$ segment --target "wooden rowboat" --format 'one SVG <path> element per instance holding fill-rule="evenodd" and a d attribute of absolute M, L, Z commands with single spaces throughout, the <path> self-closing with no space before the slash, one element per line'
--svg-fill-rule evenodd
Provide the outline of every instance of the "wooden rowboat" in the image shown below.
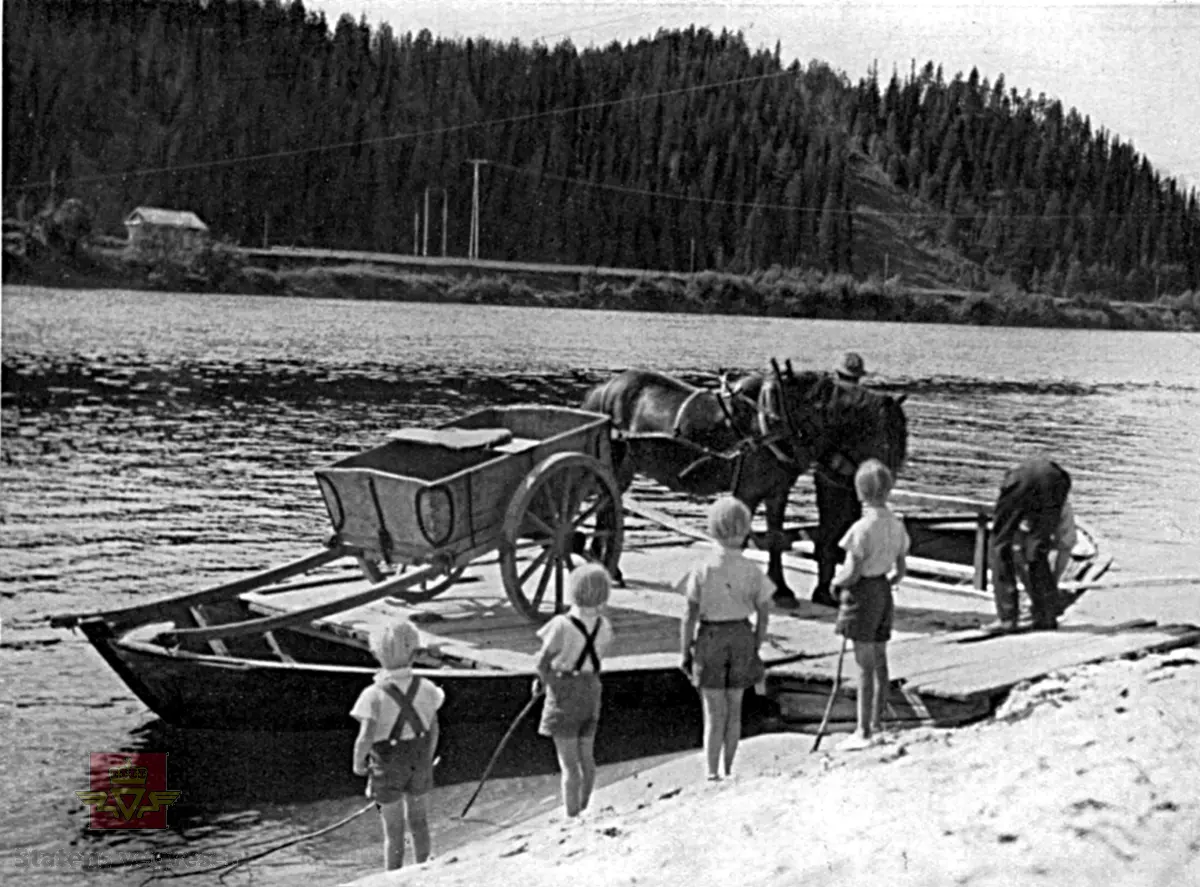
<path fill-rule="evenodd" d="M 990 520 L 993 507 L 991 503 L 966 498 L 918 493 L 898 489 L 892 492 L 892 506 L 903 518 L 911 541 L 907 583 L 930 590 L 992 598 L 989 569 Z M 1063 604 L 1069 606 L 1112 567 L 1113 558 L 1087 523 L 1077 520 L 1077 540 L 1060 581 L 1064 591 Z M 810 524 L 791 528 L 792 553 L 815 571 L 814 544 L 816 527 Z"/>

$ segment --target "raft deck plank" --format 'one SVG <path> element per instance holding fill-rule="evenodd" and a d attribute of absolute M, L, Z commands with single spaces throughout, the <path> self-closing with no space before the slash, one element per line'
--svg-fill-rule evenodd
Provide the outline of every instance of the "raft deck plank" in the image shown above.
<path fill-rule="evenodd" d="M 380 600 L 316 620 L 310 632 L 334 635 L 363 646 L 373 626 L 404 617 L 411 618 L 421 634 L 422 645 L 434 653 L 472 662 L 481 667 L 529 672 L 540 645 L 535 626 L 515 611 L 507 601 L 498 568 L 492 563 L 472 564 L 458 583 L 431 601 L 408 606 L 391 599 Z M 614 588 L 608 609 L 614 625 L 615 647 L 605 661 L 605 670 L 629 670 L 673 667 L 678 661 L 679 621 L 685 606 L 672 585 L 699 553 L 695 546 L 631 551 L 622 558 L 627 588 Z M 810 619 L 776 612 L 770 623 L 764 658 L 770 661 L 805 656 L 820 656 L 837 650 L 838 640 L 832 630 L 834 611 L 805 604 Z M 268 588 L 242 596 L 251 610 L 260 616 L 286 613 L 356 593 L 369 583 L 365 579 L 287 589 Z M 904 636 L 918 636 L 914 630 L 904 632 Z"/>
<path fill-rule="evenodd" d="M 906 584 L 897 589 L 896 624 L 888 654 L 894 686 L 913 698 L 971 701 L 995 698 L 1015 685 L 1070 666 L 1199 643 L 1200 630 L 1193 626 L 1160 626 L 1148 621 L 1125 625 L 1075 624 L 1068 613 L 1058 632 L 1029 632 L 983 639 L 976 626 L 992 617 L 991 603 L 984 598 L 962 599 Z M 406 616 L 414 621 L 431 656 L 460 666 L 531 673 L 539 644 L 535 626 L 517 613 L 507 601 L 495 557 L 475 562 L 452 588 L 423 605 L 403 605 L 393 599 L 381 600 L 321 619 L 305 631 L 334 635 L 363 647 L 372 626 Z M 616 631 L 614 648 L 604 663 L 608 672 L 673 668 L 678 662 L 679 621 L 685 607 L 673 584 L 701 553 L 701 545 L 681 540 L 672 548 L 635 548 L 622 556 L 625 588 L 614 588 L 608 609 Z M 834 678 L 842 638 L 833 633 L 834 611 L 806 601 L 813 580 L 808 566 L 791 557 L 784 558 L 789 582 L 802 600 L 794 611 L 773 610 L 763 656 L 769 665 L 769 684 L 795 688 L 804 683 L 828 687 Z M 264 616 L 290 612 L 354 593 L 369 584 L 365 578 L 333 583 L 268 588 L 242 595 L 251 610 Z M 852 660 L 848 658 L 842 671 L 847 687 L 854 688 Z M 767 554 L 751 550 L 749 557 L 765 562 Z"/>
<path fill-rule="evenodd" d="M 1160 625 L 1145 622 L 1134 625 L 1062 625 L 1058 631 L 1026 632 L 980 639 L 979 632 L 951 632 L 889 644 L 888 654 L 891 679 L 914 694 L 961 701 L 998 696 L 1022 682 L 1043 677 L 1057 670 L 1114 658 L 1162 651 L 1200 643 L 1200 629 L 1190 625 Z M 771 671 L 780 678 L 830 683 L 836 670 L 836 655 L 785 665 Z M 844 669 L 845 684 L 854 687 L 853 669 Z"/>

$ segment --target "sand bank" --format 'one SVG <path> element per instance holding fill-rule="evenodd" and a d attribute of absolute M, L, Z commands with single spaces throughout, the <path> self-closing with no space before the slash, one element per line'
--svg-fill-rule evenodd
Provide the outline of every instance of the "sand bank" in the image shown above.
<path fill-rule="evenodd" d="M 1046 885 L 1200 885 L 1200 650 L 1191 648 L 1167 654 L 1082 667 L 1017 688 L 993 720 L 958 730 L 920 729 L 891 734 L 866 752 L 838 752 L 836 735 L 811 754 L 812 736 L 766 735 L 743 743 L 732 780 L 704 782 L 699 755 L 692 755 L 600 790 L 582 820 L 566 822 L 559 812 L 530 820 L 473 845 L 396 872 L 370 875 L 354 882 L 357 887 L 410 884 L 437 887 L 492 885 L 762 885 L 770 887 L 889 884 Z"/>

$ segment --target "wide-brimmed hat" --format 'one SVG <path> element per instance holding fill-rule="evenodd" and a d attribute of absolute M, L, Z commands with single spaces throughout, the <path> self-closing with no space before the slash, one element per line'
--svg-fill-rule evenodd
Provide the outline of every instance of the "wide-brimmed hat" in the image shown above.
<path fill-rule="evenodd" d="M 835 366 L 834 370 L 836 374 L 843 378 L 856 380 L 867 374 L 863 359 L 857 352 L 847 352 L 843 356 L 840 362 Z"/>

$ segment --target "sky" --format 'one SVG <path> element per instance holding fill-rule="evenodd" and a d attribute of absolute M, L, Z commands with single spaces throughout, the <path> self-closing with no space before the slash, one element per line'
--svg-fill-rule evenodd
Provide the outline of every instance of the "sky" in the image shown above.
<path fill-rule="evenodd" d="M 942 65 L 947 78 L 975 67 L 992 82 L 1001 73 L 1008 87 L 1055 99 L 1089 117 L 1094 131 L 1101 127 L 1133 145 L 1164 175 L 1176 177 L 1188 188 L 1200 188 L 1200 2 L 1148 2 L 1144 0 L 990 0 L 871 2 L 864 0 L 729 0 L 709 3 L 704 0 L 608 0 L 304 0 L 307 9 L 323 12 L 332 27 L 343 13 L 374 26 L 386 21 L 397 33 L 427 29 L 435 35 L 553 43 L 569 38 L 578 48 L 651 36 L 659 29 L 695 26 L 742 31 L 750 46 L 772 48 L 779 42 L 784 62 L 819 59 L 857 81 L 877 62 L 882 79 L 930 60 Z"/>

